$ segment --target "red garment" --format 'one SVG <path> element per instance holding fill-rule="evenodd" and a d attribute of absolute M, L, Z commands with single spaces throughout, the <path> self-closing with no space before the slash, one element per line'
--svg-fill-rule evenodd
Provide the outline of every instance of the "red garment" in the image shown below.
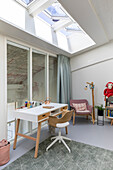
<path fill-rule="evenodd" d="M 113 85 L 111 90 L 110 88 L 109 90 L 108 86 L 109 84 L 113 84 L 112 82 L 108 82 L 106 85 L 107 88 L 104 90 L 104 95 L 108 97 L 109 98 L 111 96 L 113 96 Z"/>

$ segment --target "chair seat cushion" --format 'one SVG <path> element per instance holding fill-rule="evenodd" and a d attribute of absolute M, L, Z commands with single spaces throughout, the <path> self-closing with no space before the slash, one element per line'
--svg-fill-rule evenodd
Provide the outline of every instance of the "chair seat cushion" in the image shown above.
<path fill-rule="evenodd" d="M 87 109 L 86 104 L 87 103 L 72 103 L 73 107 L 75 108 L 77 112 L 79 111 L 83 111 Z"/>
<path fill-rule="evenodd" d="M 66 123 L 58 123 L 57 122 L 56 127 L 61 128 L 63 128 L 69 125 L 69 122 L 64 122 Z"/>
<path fill-rule="evenodd" d="M 76 114 L 90 114 L 90 111 L 89 110 L 86 110 L 82 111 L 77 111 Z"/>

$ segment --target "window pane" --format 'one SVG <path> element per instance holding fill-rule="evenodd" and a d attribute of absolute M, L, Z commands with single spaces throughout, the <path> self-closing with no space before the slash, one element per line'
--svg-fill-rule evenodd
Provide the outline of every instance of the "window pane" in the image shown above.
<path fill-rule="evenodd" d="M 61 10 L 61 6 L 60 3 L 56 2 L 54 3 L 45 10 L 50 16 L 60 16 L 65 17 L 66 15 L 62 9 Z"/>
<path fill-rule="evenodd" d="M 20 0 L 23 2 L 28 5 L 29 4 L 34 0 Z"/>
<path fill-rule="evenodd" d="M 57 102 L 57 58 L 55 57 L 50 56 L 49 59 L 49 95 L 51 98 L 52 102 Z"/>
<path fill-rule="evenodd" d="M 29 100 L 28 91 L 28 77 L 29 69 L 28 65 L 29 57 L 29 48 L 10 42 L 8 42 L 7 47 L 7 93 L 8 111 L 8 117 L 7 122 L 11 122 L 7 124 L 8 128 L 8 138 L 9 140 L 14 138 L 15 130 L 15 122 L 12 122 L 14 119 L 13 113 L 15 109 L 15 102 L 16 104 L 16 108 L 21 106 L 24 105 L 25 101 L 25 100 Z M 20 124 L 20 128 L 19 128 L 22 133 L 27 133 L 28 131 L 28 122 L 26 121 L 21 120 Z"/>
<path fill-rule="evenodd" d="M 18 107 L 24 104 L 25 100 L 28 100 L 28 69 L 28 65 L 29 51 L 23 48 L 23 49 L 16 46 L 15 46 L 8 44 L 7 47 L 7 99 L 8 103 L 15 102 L 17 102 Z"/>
<path fill-rule="evenodd" d="M 32 83 L 32 87 L 33 101 L 37 101 L 41 102 L 40 101 L 45 99 L 46 93 L 46 82 L 45 77 L 46 79 L 45 72 L 45 59 L 46 59 L 45 55 L 37 52 L 33 52 L 32 55 L 32 81 L 33 79 Z"/>

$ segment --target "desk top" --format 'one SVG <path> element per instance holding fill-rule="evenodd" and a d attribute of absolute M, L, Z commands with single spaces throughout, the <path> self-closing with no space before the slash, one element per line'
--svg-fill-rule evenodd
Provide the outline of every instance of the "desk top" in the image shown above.
<path fill-rule="evenodd" d="M 38 122 L 38 116 L 39 116 L 46 113 L 54 111 L 63 107 L 69 106 L 66 104 L 52 103 L 51 103 L 47 105 L 44 104 L 33 108 L 28 108 L 30 109 L 26 108 L 20 109 L 15 110 L 13 116 L 14 114 L 14 118 L 19 119 L 21 119 L 29 121 Z M 50 109 L 46 108 L 43 108 L 43 106 L 53 106 L 55 107 Z"/>

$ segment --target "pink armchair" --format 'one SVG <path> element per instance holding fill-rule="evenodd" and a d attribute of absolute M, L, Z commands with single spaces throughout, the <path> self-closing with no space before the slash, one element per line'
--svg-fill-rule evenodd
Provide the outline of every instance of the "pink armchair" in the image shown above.
<path fill-rule="evenodd" d="M 88 116 L 92 116 L 92 120 L 94 125 L 94 120 L 92 111 L 93 107 L 90 105 L 88 105 L 88 101 L 85 99 L 80 99 L 78 100 L 70 100 L 70 105 L 71 109 L 74 109 L 73 124 L 74 126 L 75 122 L 75 116 L 80 115 L 82 115 L 83 117 L 83 115 L 87 117 L 88 120 Z M 81 103 L 86 103 L 86 109 L 81 111 L 76 110 L 76 108 L 72 105 L 75 104 L 83 104 Z"/>

